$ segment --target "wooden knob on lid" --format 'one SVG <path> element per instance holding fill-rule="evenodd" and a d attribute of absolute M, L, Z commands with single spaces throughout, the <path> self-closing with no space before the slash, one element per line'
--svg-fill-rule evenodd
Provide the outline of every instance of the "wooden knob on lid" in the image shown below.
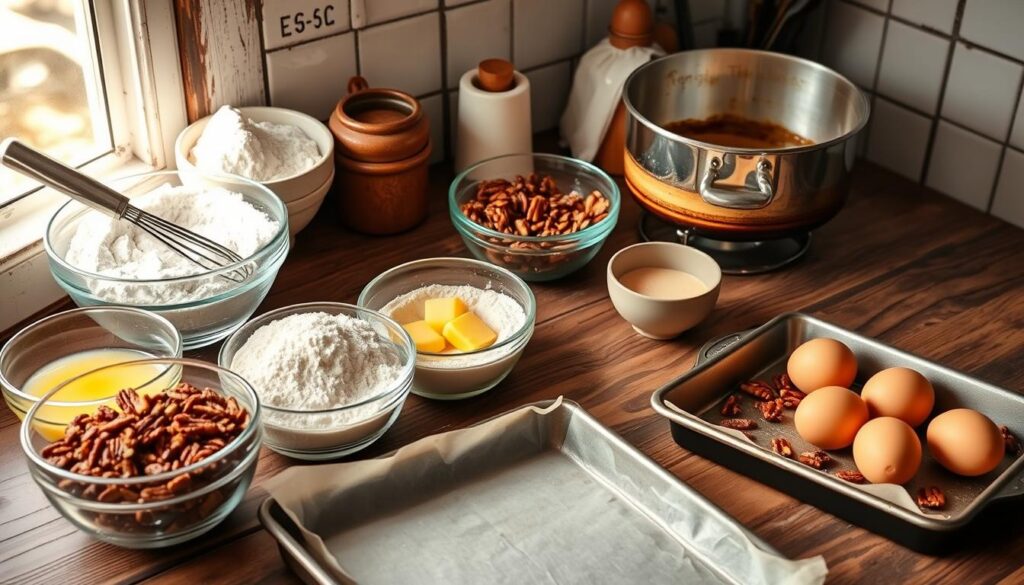
<path fill-rule="evenodd" d="M 511 89 L 514 83 L 514 69 L 511 62 L 501 59 L 487 59 L 479 63 L 477 74 L 478 83 L 481 89 L 492 92 L 502 92 Z"/>
<path fill-rule="evenodd" d="M 653 43 L 654 21 L 653 13 L 646 0 L 620 0 L 613 13 L 609 29 L 609 40 L 613 46 L 622 49 L 638 46 L 649 46 Z"/>

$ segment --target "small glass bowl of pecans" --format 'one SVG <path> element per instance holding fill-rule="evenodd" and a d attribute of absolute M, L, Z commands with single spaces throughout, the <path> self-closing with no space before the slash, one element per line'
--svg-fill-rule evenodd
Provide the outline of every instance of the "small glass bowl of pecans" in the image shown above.
<path fill-rule="evenodd" d="M 620 194 L 617 185 L 606 173 L 591 164 L 565 156 L 535 153 L 506 155 L 479 162 L 457 175 L 449 190 L 449 210 L 452 221 L 467 247 L 476 258 L 498 265 L 529 281 L 546 281 L 563 277 L 583 267 L 596 255 L 615 226 L 619 214 Z"/>
<path fill-rule="evenodd" d="M 28 459 L 30 473 L 52 505 L 75 526 L 99 540 L 127 548 L 160 548 L 187 541 L 209 531 L 226 517 L 242 499 L 254 476 L 261 444 L 260 409 L 256 393 L 244 379 L 230 371 L 202 361 L 179 358 L 158 358 L 119 363 L 87 372 L 54 388 L 30 409 L 20 429 L 21 445 Z M 109 387 L 108 397 L 89 402 L 64 402 L 62 394 L 85 385 Z M 149 379 L 142 387 L 124 389 L 115 383 L 120 375 L 128 379 Z M 69 404 L 82 411 L 72 419 L 49 420 L 54 413 L 65 415 Z"/>

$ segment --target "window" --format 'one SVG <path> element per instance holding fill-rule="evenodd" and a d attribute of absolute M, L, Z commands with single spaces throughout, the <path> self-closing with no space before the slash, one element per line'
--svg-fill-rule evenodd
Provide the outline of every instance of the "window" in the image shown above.
<path fill-rule="evenodd" d="M 0 138 L 12 136 L 97 178 L 143 172 L 173 164 L 173 140 L 186 121 L 172 0 L 0 0 Z M 45 272 L 45 256 L 40 244 L 48 217 L 67 198 L 0 165 L 0 296 L 8 301 L 0 304 L 0 331 L 50 304 L 61 296 Z M 50 289 L 44 294 L 37 289 L 43 285 Z M 12 275 L 32 273 L 16 280 Z"/>
<path fill-rule="evenodd" d="M 98 57 L 94 20 L 86 11 L 90 8 L 83 3 L 70 0 L 1 0 L 0 5 L 0 136 L 13 136 L 61 161 L 77 167 L 113 152 L 109 108 Z M 0 166 L 0 206 L 21 198 L 38 189 L 38 184 L 9 169 Z"/>

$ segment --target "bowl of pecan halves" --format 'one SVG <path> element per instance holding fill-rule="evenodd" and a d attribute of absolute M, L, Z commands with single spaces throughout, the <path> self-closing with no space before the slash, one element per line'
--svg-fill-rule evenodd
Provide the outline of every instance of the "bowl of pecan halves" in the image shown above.
<path fill-rule="evenodd" d="M 620 194 L 617 185 L 606 173 L 591 164 L 564 156 L 537 153 L 505 155 L 479 162 L 457 175 L 449 190 L 449 210 L 452 221 L 470 252 L 477 258 L 506 268 L 527 281 L 544 281 L 560 278 L 585 266 L 598 252 L 615 225 L 619 214 Z"/>
<path fill-rule="evenodd" d="M 237 506 L 254 477 L 261 442 L 260 409 L 257 396 L 251 386 L 237 374 L 202 361 L 178 358 L 159 358 L 127 362 L 93 370 L 57 386 L 31 408 L 22 424 L 20 439 L 33 478 L 54 507 L 76 527 L 102 541 L 129 548 L 159 548 L 195 538 L 213 528 Z M 109 384 L 121 374 L 127 379 L 150 379 L 143 387 L 124 389 L 111 386 L 105 399 L 73 403 L 62 399 L 62 392 L 100 383 Z M 80 408 L 82 412 L 67 422 L 67 408 Z M 62 433 L 53 432 L 58 425 L 64 429 Z"/>

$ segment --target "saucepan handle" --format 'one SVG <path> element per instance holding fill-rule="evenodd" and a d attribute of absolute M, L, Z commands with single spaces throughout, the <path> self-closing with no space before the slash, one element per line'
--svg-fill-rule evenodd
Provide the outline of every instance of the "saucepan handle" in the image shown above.
<path fill-rule="evenodd" d="M 756 209 L 765 207 L 772 201 L 774 194 L 771 163 L 764 159 L 758 160 L 755 178 L 758 189 L 755 190 L 743 187 L 717 187 L 713 184 L 719 177 L 722 161 L 718 156 L 710 158 L 705 172 L 699 186 L 699 192 L 703 200 L 710 204 L 721 207 L 737 209 Z"/>

